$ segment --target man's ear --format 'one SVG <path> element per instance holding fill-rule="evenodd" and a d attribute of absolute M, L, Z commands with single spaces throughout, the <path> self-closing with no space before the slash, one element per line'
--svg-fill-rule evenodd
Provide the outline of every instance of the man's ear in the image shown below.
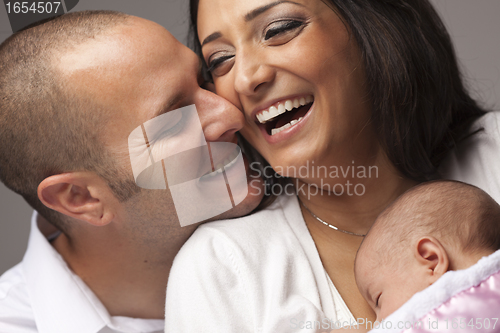
<path fill-rule="evenodd" d="M 426 269 L 426 274 L 429 278 L 429 284 L 433 283 L 449 270 L 449 258 L 447 252 L 439 241 L 435 238 L 431 236 L 426 236 L 419 239 L 414 249 L 414 254 L 419 264 Z"/>
<path fill-rule="evenodd" d="M 38 196 L 40 200 L 45 206 L 69 217 L 83 221 L 96 226 L 102 226 L 106 225 L 112 221 L 116 215 L 114 208 L 117 200 L 103 179 L 91 172 L 74 172 L 51 176 L 43 180 L 38 187 Z"/>

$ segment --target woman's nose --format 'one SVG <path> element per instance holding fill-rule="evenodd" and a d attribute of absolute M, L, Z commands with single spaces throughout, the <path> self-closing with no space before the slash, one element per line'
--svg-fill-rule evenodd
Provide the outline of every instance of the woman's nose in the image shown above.
<path fill-rule="evenodd" d="M 235 89 L 238 93 L 246 96 L 250 96 L 257 93 L 261 90 L 263 90 L 265 86 L 273 81 L 275 77 L 275 72 L 274 68 L 266 63 L 265 59 L 259 56 L 257 52 L 246 52 L 246 56 L 240 54 L 235 58 L 234 71 Z"/>
<path fill-rule="evenodd" d="M 245 120 L 242 112 L 231 103 L 225 99 L 209 91 L 200 88 L 197 93 L 195 99 L 195 104 L 198 112 L 205 137 L 207 142 L 214 142 L 218 141 L 233 142 L 236 140 L 235 135 L 243 126 Z"/>

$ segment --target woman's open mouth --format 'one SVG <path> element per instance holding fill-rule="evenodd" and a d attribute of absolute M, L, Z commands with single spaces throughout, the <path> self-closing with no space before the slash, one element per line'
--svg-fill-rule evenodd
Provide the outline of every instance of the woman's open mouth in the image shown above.
<path fill-rule="evenodd" d="M 260 127 L 263 127 L 269 136 L 273 136 L 287 129 L 296 125 L 301 122 L 303 118 L 310 110 L 314 100 L 313 95 L 303 96 L 303 97 L 284 100 L 268 108 L 257 113 L 256 116 Z"/>

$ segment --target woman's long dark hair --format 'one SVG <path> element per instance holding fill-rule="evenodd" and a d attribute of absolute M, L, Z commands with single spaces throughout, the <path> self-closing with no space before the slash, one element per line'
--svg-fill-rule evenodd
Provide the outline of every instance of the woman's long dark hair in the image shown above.
<path fill-rule="evenodd" d="M 347 26 L 362 53 L 370 95 L 373 107 L 372 120 L 378 132 L 379 139 L 388 157 L 403 176 L 416 181 L 424 181 L 436 178 L 439 165 L 448 152 L 460 141 L 468 136 L 471 123 L 486 112 L 469 94 L 464 85 L 451 39 L 440 17 L 428 0 L 322 0 L 337 13 Z M 201 57 L 201 47 L 197 33 L 198 0 L 190 0 L 191 25 L 190 29 L 190 46 Z"/>

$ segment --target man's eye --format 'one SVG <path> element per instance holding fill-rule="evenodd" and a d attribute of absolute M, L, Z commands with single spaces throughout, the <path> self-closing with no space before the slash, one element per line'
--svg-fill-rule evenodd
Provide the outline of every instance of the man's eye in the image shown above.
<path fill-rule="evenodd" d="M 170 123 L 162 128 L 150 139 L 152 144 L 155 143 L 160 142 L 163 140 L 167 140 L 173 137 L 181 131 L 184 127 L 186 123 L 186 118 L 183 113 L 176 113 L 178 119 L 171 119 Z"/>
<path fill-rule="evenodd" d="M 268 40 L 274 37 L 287 32 L 291 32 L 295 30 L 304 26 L 304 22 L 299 21 L 295 20 L 289 20 L 285 21 L 281 21 L 272 23 L 269 28 L 265 33 L 264 40 Z"/>

